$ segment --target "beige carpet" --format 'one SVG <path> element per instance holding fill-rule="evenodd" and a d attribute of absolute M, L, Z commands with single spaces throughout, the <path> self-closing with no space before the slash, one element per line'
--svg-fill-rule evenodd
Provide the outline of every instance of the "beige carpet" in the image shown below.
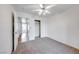
<path fill-rule="evenodd" d="M 44 38 L 39 39 L 26 42 L 22 43 L 19 44 L 16 50 L 15 52 L 14 50 L 14 54 L 75 54 L 79 53 L 79 50 L 77 50 L 69 46 L 63 44 L 52 39 L 46 37 Z"/>

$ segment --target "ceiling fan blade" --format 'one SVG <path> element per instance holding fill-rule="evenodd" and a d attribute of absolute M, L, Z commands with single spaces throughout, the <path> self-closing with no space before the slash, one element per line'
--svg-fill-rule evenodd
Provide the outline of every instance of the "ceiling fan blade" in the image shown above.
<path fill-rule="evenodd" d="M 31 10 L 34 11 L 40 11 L 40 9 L 34 9 L 36 10 Z"/>
<path fill-rule="evenodd" d="M 43 8 L 44 8 L 43 4 L 40 4 L 40 7 Z"/>
<path fill-rule="evenodd" d="M 48 6 L 44 9 L 49 9 L 57 5 L 51 5 L 49 6 Z"/>

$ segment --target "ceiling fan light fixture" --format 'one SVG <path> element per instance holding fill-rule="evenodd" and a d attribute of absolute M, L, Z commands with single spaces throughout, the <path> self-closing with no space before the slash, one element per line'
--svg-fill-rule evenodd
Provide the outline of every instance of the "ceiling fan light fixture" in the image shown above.
<path fill-rule="evenodd" d="M 33 11 L 38 11 L 39 16 L 40 15 L 43 15 L 50 14 L 50 13 L 49 9 L 57 5 L 51 5 L 47 6 L 44 4 L 40 4 L 40 9 L 37 9 Z"/>
<path fill-rule="evenodd" d="M 39 9 L 41 10 L 37 13 L 40 15 L 42 14 L 43 10 Z"/>
<path fill-rule="evenodd" d="M 43 15 L 46 15 L 46 12 L 43 12 Z"/>
<path fill-rule="evenodd" d="M 40 15 L 44 15 L 49 14 L 51 13 L 47 10 L 40 9 L 38 13 Z"/>

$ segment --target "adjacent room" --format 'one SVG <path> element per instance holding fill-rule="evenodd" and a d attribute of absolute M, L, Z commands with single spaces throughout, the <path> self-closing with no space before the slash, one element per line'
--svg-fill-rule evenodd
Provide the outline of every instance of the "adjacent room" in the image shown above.
<path fill-rule="evenodd" d="M 79 5 L 77 4 L 0 4 L 0 54 L 79 54 Z"/>

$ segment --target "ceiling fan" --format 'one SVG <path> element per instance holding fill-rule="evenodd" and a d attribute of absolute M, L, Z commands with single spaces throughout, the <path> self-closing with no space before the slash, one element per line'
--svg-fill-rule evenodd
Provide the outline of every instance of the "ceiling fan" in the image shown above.
<path fill-rule="evenodd" d="M 40 4 L 39 7 L 40 5 L 40 9 L 32 10 L 34 11 L 38 11 L 39 16 L 40 15 L 44 15 L 52 13 L 48 10 L 51 8 L 55 6 L 55 5 L 44 6 L 46 5 L 44 4 Z"/>

